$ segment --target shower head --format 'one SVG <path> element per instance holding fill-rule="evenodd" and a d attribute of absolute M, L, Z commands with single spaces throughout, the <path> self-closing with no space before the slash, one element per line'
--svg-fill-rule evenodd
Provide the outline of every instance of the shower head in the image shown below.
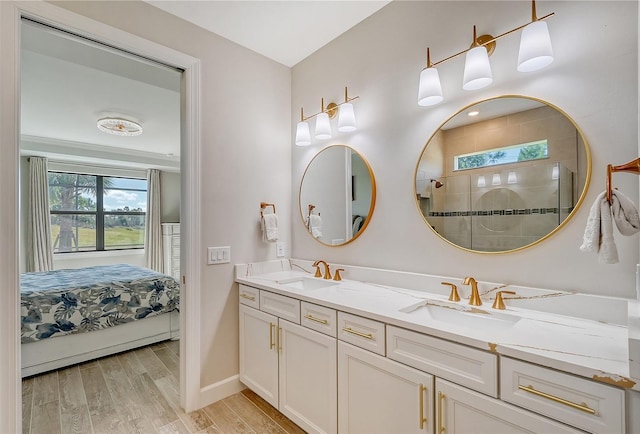
<path fill-rule="evenodd" d="M 435 179 L 431 179 L 430 182 L 435 182 L 435 188 L 437 189 L 443 187 L 445 184 Z"/>

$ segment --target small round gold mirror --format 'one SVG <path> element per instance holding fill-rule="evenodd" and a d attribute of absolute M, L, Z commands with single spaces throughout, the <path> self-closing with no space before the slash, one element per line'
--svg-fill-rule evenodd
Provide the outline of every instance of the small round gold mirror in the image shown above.
<path fill-rule="evenodd" d="M 591 174 L 591 158 L 587 142 L 576 123 L 560 109 L 541 100 L 522 96 L 504 96 L 486 100 L 465 107 L 442 124 L 428 141 L 417 164 L 415 175 L 416 203 L 428 226 L 444 240 L 456 246 L 473 252 L 496 253 L 516 251 L 537 243 L 555 233 L 572 217 L 584 198 Z"/>
<path fill-rule="evenodd" d="M 314 239 L 325 245 L 336 246 L 348 244 L 361 235 L 369 223 L 374 209 L 376 194 L 376 186 L 372 169 L 366 160 L 355 149 L 342 145 L 334 145 L 321 150 L 310 162 L 303 176 L 299 193 L 300 216 L 305 227 Z"/>

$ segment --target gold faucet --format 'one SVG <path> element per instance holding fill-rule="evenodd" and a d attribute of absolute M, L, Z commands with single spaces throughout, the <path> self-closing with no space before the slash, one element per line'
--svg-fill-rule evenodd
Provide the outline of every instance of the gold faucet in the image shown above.
<path fill-rule="evenodd" d="M 498 291 L 496 294 L 495 300 L 493 305 L 492 306 L 493 309 L 497 309 L 502 310 L 506 309 L 506 307 L 503 300 L 503 296 L 501 295 L 505 294 L 516 295 L 516 293 L 512 291 Z"/>
<path fill-rule="evenodd" d="M 313 265 L 316 269 L 315 277 L 321 277 L 320 268 L 320 264 L 324 264 L 325 270 L 324 274 L 323 279 L 331 279 L 332 277 L 330 271 L 329 265 L 326 261 L 322 260 L 316 260 Z"/>
<path fill-rule="evenodd" d="M 463 285 L 471 285 L 471 295 L 469 301 L 469 305 L 478 306 L 482 306 L 482 301 L 479 294 L 477 286 L 477 281 L 472 277 L 465 277 L 463 281 Z"/>

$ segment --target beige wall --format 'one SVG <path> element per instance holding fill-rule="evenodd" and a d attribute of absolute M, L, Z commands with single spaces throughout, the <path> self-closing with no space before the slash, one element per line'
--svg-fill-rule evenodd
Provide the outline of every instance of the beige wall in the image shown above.
<path fill-rule="evenodd" d="M 297 188 L 303 168 L 318 150 L 330 144 L 343 143 L 354 147 L 369 161 L 375 174 L 378 190 L 376 209 L 366 232 L 351 244 L 336 249 L 315 244 L 300 224 L 293 225 L 293 256 L 305 259 L 324 259 L 330 262 L 396 269 L 459 277 L 470 275 L 482 280 L 629 297 L 635 294 L 635 265 L 638 261 L 638 239 L 615 235 L 621 261 L 615 265 L 600 265 L 595 256 L 578 251 L 591 203 L 603 189 L 606 163 L 620 164 L 638 157 L 638 127 L 638 9 L 637 2 L 582 1 L 564 2 L 547 1 L 538 4 L 538 14 L 556 13 L 548 22 L 554 48 L 555 62 L 543 71 L 524 74 L 515 71 L 519 37 L 513 34 L 499 40 L 491 59 L 495 83 L 485 89 L 469 92 L 461 89 L 464 60 L 461 56 L 439 66 L 445 100 L 435 107 L 418 107 L 417 102 L 418 77 L 425 61 L 426 47 L 430 47 L 433 62 L 468 47 L 472 26 L 476 23 L 479 31 L 498 34 L 523 23 L 530 11 L 530 4 L 521 1 L 467 2 L 430 1 L 426 2 L 393 2 L 294 67 L 292 78 L 292 121 L 296 120 L 299 107 L 314 107 L 318 99 L 339 100 L 342 87 L 348 84 L 350 94 L 361 96 L 354 104 L 360 130 L 305 148 L 293 150 L 293 191 Z M 473 254 L 449 245 L 427 228 L 414 198 L 415 169 L 425 143 L 442 123 L 463 107 L 491 97 L 514 94 L 540 98 L 562 109 L 581 127 L 591 147 L 593 162 L 593 176 L 585 201 L 573 218 L 554 236 L 535 246 L 519 252 L 502 255 Z M 638 179 L 628 174 L 615 174 L 615 184 L 627 195 L 638 200 Z"/>

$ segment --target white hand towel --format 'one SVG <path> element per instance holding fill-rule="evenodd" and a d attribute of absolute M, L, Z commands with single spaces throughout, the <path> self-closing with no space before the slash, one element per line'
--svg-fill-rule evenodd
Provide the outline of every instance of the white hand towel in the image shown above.
<path fill-rule="evenodd" d="M 612 193 L 612 204 L 606 200 L 606 192 L 599 194 L 591 208 L 585 229 L 582 243 L 580 250 L 584 252 L 597 253 L 599 262 L 605 264 L 613 264 L 619 261 L 618 254 L 613 235 L 613 222 L 615 221 L 617 227 L 621 234 L 628 236 L 635 234 L 640 230 L 640 218 L 637 210 L 632 201 L 615 189 Z"/>
<path fill-rule="evenodd" d="M 322 235 L 322 221 L 320 216 L 318 215 L 310 215 L 309 218 L 309 229 L 311 232 L 312 236 L 316 238 L 320 238 Z"/>
<path fill-rule="evenodd" d="M 278 225 L 277 216 L 274 212 L 270 214 L 264 214 L 261 220 L 262 234 L 262 238 L 264 242 L 276 242 L 278 239 Z"/>

